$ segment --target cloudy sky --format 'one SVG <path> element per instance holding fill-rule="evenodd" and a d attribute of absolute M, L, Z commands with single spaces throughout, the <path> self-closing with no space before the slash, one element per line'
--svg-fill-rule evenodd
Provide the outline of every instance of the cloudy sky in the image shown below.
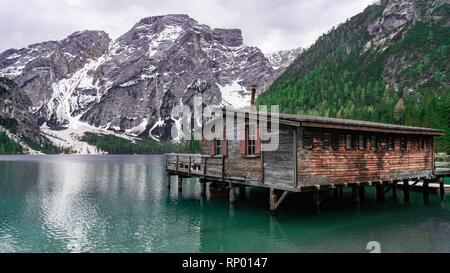
<path fill-rule="evenodd" d="M 278 50 L 309 46 L 323 33 L 352 16 L 364 10 L 373 0 L 221 0 L 0 0 L 0 32 L 3 36 L 0 40 L 0 53 L 9 48 L 20 48 L 32 43 L 50 40 L 59 40 L 78 30 L 105 30 L 112 38 L 116 38 L 130 29 L 139 19 L 150 16 L 177 13 L 187 14 L 202 24 L 206 24 L 214 28 L 239 28 L 243 30 L 244 44 L 260 47 L 265 52 L 270 52 Z"/>

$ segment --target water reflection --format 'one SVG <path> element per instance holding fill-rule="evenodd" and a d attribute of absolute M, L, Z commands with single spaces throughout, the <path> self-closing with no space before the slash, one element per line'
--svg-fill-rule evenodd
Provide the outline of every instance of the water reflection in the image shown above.
<path fill-rule="evenodd" d="M 289 195 L 275 217 L 264 213 L 268 208 L 268 192 L 264 189 L 248 188 L 246 200 L 238 198 L 236 203 L 230 206 L 227 198 L 211 198 L 208 192 L 205 199 L 200 196 L 200 184 L 194 179 L 186 179 L 183 183 L 183 190 L 180 195 L 174 178 L 170 192 L 168 191 L 164 157 L 156 156 L 25 156 L 21 157 L 0 157 L 0 252 L 365 252 L 368 241 L 379 241 L 384 252 L 450 252 L 450 210 L 439 202 L 439 196 L 430 195 L 430 205 L 424 206 L 422 195 L 412 193 L 410 204 L 386 202 L 377 203 L 374 191 L 368 190 L 366 201 L 356 209 L 351 201 L 351 192 L 346 192 L 342 201 L 325 200 L 319 214 L 315 213 L 312 206 L 312 200 L 302 195 Z"/>

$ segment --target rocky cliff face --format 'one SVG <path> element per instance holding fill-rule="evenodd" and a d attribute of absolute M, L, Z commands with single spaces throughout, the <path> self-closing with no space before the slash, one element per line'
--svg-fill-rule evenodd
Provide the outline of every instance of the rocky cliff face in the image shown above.
<path fill-rule="evenodd" d="M 30 97 L 33 103 L 33 109 L 40 122 L 52 127 L 70 126 L 81 121 L 99 128 L 135 135 L 149 136 L 157 139 L 166 138 L 174 121 L 169 117 L 173 107 L 180 104 L 192 106 L 194 96 L 202 96 L 205 104 L 223 104 L 235 107 L 243 107 L 249 105 L 251 84 L 257 84 L 260 92 L 265 90 L 296 56 L 300 50 L 287 51 L 267 57 L 257 48 L 244 45 L 241 31 L 237 29 L 213 29 L 194 20 L 186 15 L 166 15 L 146 18 L 142 19 L 129 31 L 113 42 L 105 32 L 89 31 L 75 33 L 62 41 L 37 44 L 18 50 L 8 50 L 0 55 L 0 75 L 14 78 Z"/>
<path fill-rule="evenodd" d="M 32 104 L 29 98 L 25 94 L 13 81 L 6 78 L 0 77 L 0 125 L 8 129 L 12 133 L 23 138 L 27 138 L 32 141 L 39 144 L 41 141 L 39 128 L 36 120 L 33 116 L 32 108 Z"/>

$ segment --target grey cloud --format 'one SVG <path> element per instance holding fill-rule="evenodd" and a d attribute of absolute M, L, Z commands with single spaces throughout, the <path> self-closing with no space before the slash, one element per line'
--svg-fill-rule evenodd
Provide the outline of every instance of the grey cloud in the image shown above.
<path fill-rule="evenodd" d="M 19 48 L 34 43 L 49 40 L 59 40 L 78 30 L 91 29 L 107 31 L 113 39 L 128 31 L 140 18 L 157 15 L 176 13 L 188 14 L 200 23 L 208 25 L 214 28 L 239 28 L 243 30 L 244 42 L 249 45 L 259 46 L 265 52 L 298 47 L 306 47 L 313 43 L 317 37 L 335 25 L 360 12 L 374 0 L 307 0 L 236 0 L 230 1 L 208 0 L 167 0 L 163 1 L 153 0 L 16 0 L 0 0 L 2 8 L 0 12 L 0 32 L 2 36 L 0 43 L 0 52 L 10 48 Z"/>

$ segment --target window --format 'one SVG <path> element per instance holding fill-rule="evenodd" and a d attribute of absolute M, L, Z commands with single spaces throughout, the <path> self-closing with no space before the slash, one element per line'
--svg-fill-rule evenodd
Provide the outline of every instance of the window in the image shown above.
<path fill-rule="evenodd" d="M 365 137 L 364 135 L 360 135 L 358 141 L 359 139 L 358 143 L 359 141 L 359 148 L 360 150 L 364 150 L 366 148 L 366 144 Z"/>
<path fill-rule="evenodd" d="M 401 145 L 401 150 L 407 150 L 407 138 L 408 137 L 404 136 L 402 138 L 401 136 L 401 141 L 400 145 L 401 143 L 400 147 Z"/>
<path fill-rule="evenodd" d="M 215 145 L 215 153 L 216 155 L 220 155 L 222 154 L 223 144 L 222 140 L 216 140 Z"/>
<path fill-rule="evenodd" d="M 424 138 L 423 137 L 419 137 L 419 150 L 423 150 L 424 148 Z"/>
<path fill-rule="evenodd" d="M 377 145 L 377 137 L 375 136 L 371 136 L 370 139 L 370 149 L 375 150 L 378 148 Z"/>
<path fill-rule="evenodd" d="M 352 139 L 352 135 L 346 135 L 345 137 L 346 149 L 353 149 Z"/>
<path fill-rule="evenodd" d="M 255 155 L 256 149 L 256 133 L 255 126 L 248 126 L 247 129 L 247 155 Z"/>
<path fill-rule="evenodd" d="M 324 134 L 323 143 L 323 148 L 330 148 L 331 136 L 331 134 L 330 133 L 326 133 Z"/>
<path fill-rule="evenodd" d="M 304 134 L 303 138 L 303 142 L 304 148 L 312 148 L 312 140 L 310 135 L 308 134 Z"/>
<path fill-rule="evenodd" d="M 394 137 L 392 136 L 388 136 L 388 149 L 390 150 L 394 150 L 395 146 L 394 145 Z"/>

